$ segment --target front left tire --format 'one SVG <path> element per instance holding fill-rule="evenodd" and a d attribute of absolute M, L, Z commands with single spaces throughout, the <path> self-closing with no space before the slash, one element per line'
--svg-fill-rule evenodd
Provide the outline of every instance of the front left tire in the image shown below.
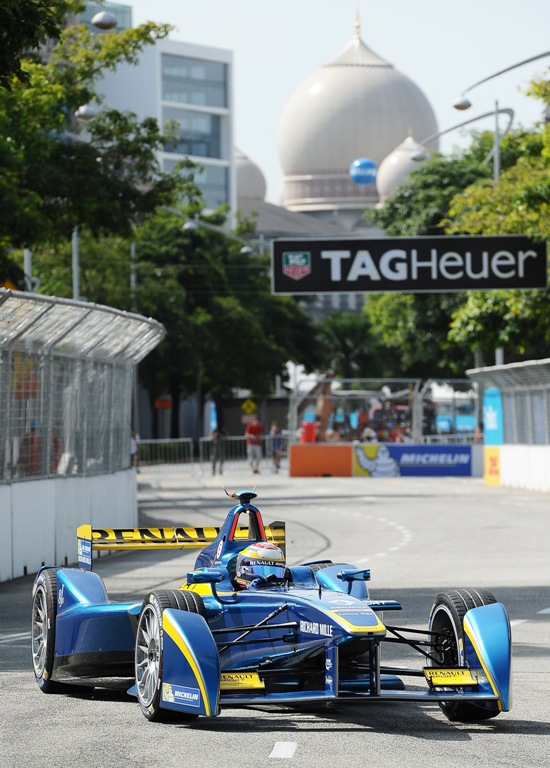
<path fill-rule="evenodd" d="M 146 597 L 143 603 L 138 622 L 135 652 L 135 681 L 138 700 L 144 716 L 150 721 L 163 722 L 175 720 L 189 722 L 197 719 L 197 715 L 182 713 L 160 708 L 163 665 L 163 643 L 162 614 L 166 608 L 185 610 L 206 616 L 204 604 L 200 595 L 179 590 L 157 590 Z"/>

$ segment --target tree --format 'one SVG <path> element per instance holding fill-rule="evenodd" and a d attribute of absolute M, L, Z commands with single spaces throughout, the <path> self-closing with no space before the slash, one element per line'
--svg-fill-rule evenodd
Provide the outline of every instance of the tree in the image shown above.
<path fill-rule="evenodd" d="M 503 171 L 498 186 L 488 185 L 469 186 L 451 201 L 446 226 L 448 234 L 524 234 L 540 242 L 550 241 L 550 125 L 546 124 L 541 131 L 523 135 L 518 142 L 518 154 L 515 162 Z M 505 348 L 507 361 L 511 361 L 548 356 L 550 344 L 550 298 L 547 291 L 523 290 L 469 292 L 466 302 L 454 314 L 448 340 L 483 350 L 490 350 L 500 347 Z M 530 92 L 546 104 L 550 103 L 550 82 L 532 83 Z"/>
<path fill-rule="evenodd" d="M 190 190 L 191 202 L 181 208 L 181 216 L 162 209 L 137 231 L 137 269 L 138 281 L 137 306 L 140 312 L 153 315 L 166 327 L 167 337 L 140 365 L 140 376 L 151 393 L 165 390 L 172 395 L 172 435 L 177 437 L 179 428 L 178 406 L 180 398 L 197 393 L 200 401 L 208 394 L 216 399 L 231 395 L 237 387 L 263 394 L 272 391 L 276 376 L 285 377 L 287 361 L 301 362 L 310 371 L 320 360 L 315 328 L 294 298 L 273 296 L 270 289 L 268 256 L 241 252 L 241 245 L 223 233 L 200 227 L 193 233 L 182 229 L 182 218 L 190 217 L 201 206 Z M 203 219 L 216 228 L 223 224 L 227 212 L 223 209 Z"/>
<path fill-rule="evenodd" d="M 412 173 L 407 183 L 397 189 L 382 207 L 367 212 L 365 216 L 367 221 L 382 228 L 386 235 L 403 237 L 419 235 L 431 236 L 444 234 L 444 220 L 447 218 L 449 203 L 457 193 L 479 180 L 491 178 L 491 169 L 479 159 L 480 150 L 465 155 L 448 158 L 436 153 L 424 164 Z"/>
<path fill-rule="evenodd" d="M 22 66 L 27 74 L 24 82 L 14 82 L 11 90 L 0 90 L 0 193 L 2 200 L 0 211 L 0 243 L 5 249 L 66 242 L 75 226 L 87 228 L 95 235 L 110 233 L 130 235 L 132 223 L 161 204 L 171 202 L 180 185 L 179 175 L 161 173 L 155 152 L 163 146 L 164 138 L 154 119 L 139 121 L 134 114 L 106 110 L 87 125 L 89 140 L 83 141 L 74 115 L 79 107 L 96 99 L 97 82 L 104 72 L 112 70 L 122 61 L 135 62 L 144 46 L 168 34 L 169 27 L 149 23 L 119 33 L 92 35 L 85 25 L 70 26 L 62 31 L 46 62 L 23 60 Z"/>
<path fill-rule="evenodd" d="M 370 297 L 365 307 L 374 331 L 399 354 L 399 375 L 432 375 L 461 376 L 474 362 L 474 351 L 481 347 L 492 349 L 513 338 L 516 345 L 521 330 L 508 328 L 501 337 L 506 312 L 509 321 L 513 315 L 496 295 L 487 306 L 486 318 L 481 317 L 479 299 L 472 298 L 471 313 L 464 315 L 464 305 L 469 305 L 468 293 L 449 294 L 390 294 Z M 502 228 L 502 220 L 498 217 L 492 222 L 495 229 L 487 228 L 482 222 L 489 223 L 486 200 L 495 193 L 490 167 L 484 162 L 493 142 L 492 133 L 475 134 L 471 148 L 459 155 L 448 158 L 436 154 L 423 166 L 411 174 L 409 183 L 398 189 L 382 208 L 369 213 L 369 219 L 385 229 L 386 234 L 393 236 L 442 235 L 457 232 L 472 234 L 511 233 L 511 221 L 508 230 Z M 533 235 L 535 231 L 530 222 L 538 193 L 540 202 L 547 190 L 541 179 L 533 177 L 533 190 L 518 192 L 515 182 L 507 187 L 506 179 L 511 178 L 524 163 L 531 169 L 541 154 L 541 135 L 520 130 L 505 137 L 501 145 L 502 186 L 497 193 L 499 202 L 493 209 L 500 211 L 504 200 L 515 201 L 516 209 L 518 204 L 517 191 L 523 207 L 523 215 L 514 219 L 515 232 Z M 459 214 L 459 200 L 463 206 Z"/>
<path fill-rule="evenodd" d="M 36 50 L 50 40 L 58 39 L 69 11 L 76 11 L 83 3 L 70 0 L 3 0 L 0 9 L 0 88 L 10 89 L 15 79 L 21 82 L 28 82 L 29 74 L 22 64 L 23 57 Z"/>
<path fill-rule="evenodd" d="M 358 314 L 333 312 L 320 323 L 319 336 L 323 358 L 323 369 L 333 370 L 337 376 L 346 379 L 391 377 L 393 373 L 392 365 L 397 363 L 396 355 L 386 341 L 373 333 L 369 316 L 363 313 Z"/>

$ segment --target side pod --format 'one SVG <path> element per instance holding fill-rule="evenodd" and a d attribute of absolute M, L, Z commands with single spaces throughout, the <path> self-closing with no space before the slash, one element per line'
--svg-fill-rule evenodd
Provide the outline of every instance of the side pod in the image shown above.
<path fill-rule="evenodd" d="M 214 717 L 219 714 L 220 666 L 218 650 L 212 635 L 204 618 L 198 614 L 175 609 L 166 609 L 163 613 L 163 657 L 162 690 L 160 707 L 190 714 Z"/>
<path fill-rule="evenodd" d="M 511 706 L 511 633 L 509 619 L 504 607 L 500 602 L 469 609 L 464 618 L 464 630 L 467 637 L 465 651 L 467 664 L 472 671 L 479 670 L 481 680 L 485 678 L 490 689 L 498 696 L 498 706 L 500 711 L 508 711 Z"/>

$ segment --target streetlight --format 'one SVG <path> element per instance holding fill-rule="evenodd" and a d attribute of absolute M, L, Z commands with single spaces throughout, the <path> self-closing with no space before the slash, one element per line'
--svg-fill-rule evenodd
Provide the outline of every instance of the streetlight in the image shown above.
<path fill-rule="evenodd" d="M 547 56 L 550 55 L 550 50 L 542 53 L 521 61 L 486 77 L 478 81 L 465 89 L 457 99 L 453 103 L 454 108 L 462 111 L 471 107 L 471 102 L 464 95 L 478 86 L 514 69 Z M 498 120 L 499 110 L 498 101 L 495 101 L 495 108 L 493 112 L 495 117 L 494 141 L 493 154 L 494 182 L 494 187 L 498 186 L 500 175 L 500 145 L 499 124 Z"/>
<path fill-rule="evenodd" d="M 72 232 L 71 244 L 72 256 L 72 276 L 73 300 L 80 300 L 80 277 L 79 254 L 79 232 L 78 225 L 75 225 Z M 101 31 L 108 31 L 114 29 L 118 23 L 117 17 L 112 13 L 108 11 L 102 11 L 95 14 L 91 20 L 91 24 Z M 90 102 L 79 107 L 75 113 L 75 117 L 82 122 L 87 122 L 91 120 L 98 114 L 98 107 Z"/>
<path fill-rule="evenodd" d="M 196 231 L 201 228 L 204 228 L 222 235 L 243 245 L 239 254 L 244 255 L 253 253 L 253 250 L 245 240 L 234 234 L 201 219 L 197 215 L 192 219 L 187 219 L 182 230 L 190 232 Z M 171 213 L 179 216 L 183 218 L 183 215 L 172 209 L 165 209 Z"/>
<path fill-rule="evenodd" d="M 471 103 L 464 95 L 480 85 L 519 67 L 550 55 L 550 51 L 546 51 L 507 67 L 480 80 L 465 89 L 460 96 L 453 102 L 453 106 L 457 109 L 462 111 L 470 108 Z M 498 118 L 499 114 L 498 100 L 496 100 L 494 112 L 495 118 L 494 140 L 493 153 L 494 183 L 495 188 L 498 186 L 500 178 L 500 147 L 499 124 Z M 500 347 L 495 350 L 495 365 L 501 365 L 504 363 L 504 349 Z"/>
<path fill-rule="evenodd" d="M 438 138 L 448 133 L 468 125 L 479 120 L 492 116 L 495 111 L 490 111 L 460 123 L 442 131 L 431 135 L 419 142 L 423 147 Z M 501 138 L 505 136 L 510 130 L 514 117 L 514 110 L 510 108 L 498 108 L 499 114 L 505 114 L 509 116 L 509 121 L 503 133 Z M 414 161 L 421 162 L 427 159 L 428 155 L 421 148 L 411 156 Z M 486 163 L 493 157 L 494 151 L 494 146 L 484 159 L 483 162 Z"/>
<path fill-rule="evenodd" d="M 91 20 L 91 24 L 103 31 L 114 29 L 118 25 L 118 20 L 116 16 L 112 12 L 106 11 L 102 11 L 97 13 L 93 16 Z"/>

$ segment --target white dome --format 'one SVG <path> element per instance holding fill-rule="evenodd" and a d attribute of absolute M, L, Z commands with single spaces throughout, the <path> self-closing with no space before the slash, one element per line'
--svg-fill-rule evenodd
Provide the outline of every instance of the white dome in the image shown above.
<path fill-rule="evenodd" d="M 264 201 L 266 195 L 267 187 L 266 180 L 260 168 L 238 149 L 234 150 L 236 182 L 237 198 L 250 198 Z"/>
<path fill-rule="evenodd" d="M 280 160 L 285 174 L 281 195 L 281 203 L 292 210 L 314 211 L 342 209 L 362 209 L 378 201 L 375 184 L 359 187 L 349 179 L 349 165 L 360 156 L 370 158 L 378 166 L 410 130 L 422 137 L 438 132 L 436 119 L 429 101 L 413 82 L 366 46 L 361 39 L 357 25 L 354 37 L 337 57 L 308 78 L 293 93 L 284 110 L 279 127 L 278 143 Z"/>
<path fill-rule="evenodd" d="M 419 168 L 422 162 L 427 156 L 426 149 L 411 136 L 409 136 L 384 159 L 378 169 L 376 185 L 381 204 L 392 194 L 397 187 L 402 185 L 406 182 L 408 175 L 411 171 Z"/>

